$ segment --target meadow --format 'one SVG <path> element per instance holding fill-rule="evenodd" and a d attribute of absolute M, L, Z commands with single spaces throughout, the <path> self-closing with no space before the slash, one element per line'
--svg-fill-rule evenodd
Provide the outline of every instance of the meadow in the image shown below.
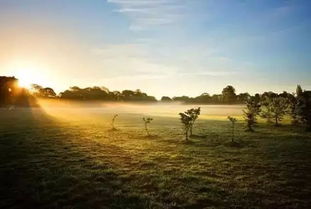
<path fill-rule="evenodd" d="M 24 109 L 0 109 L 0 208 L 81 209 L 113 208 L 198 209 L 208 208 L 279 209 L 306 209 L 311 207 L 311 135 L 299 127 L 291 126 L 287 120 L 279 128 L 260 120 L 253 133 L 246 132 L 242 116 L 243 106 L 208 105 L 202 106 L 202 112 L 194 128 L 194 133 L 189 142 L 185 142 L 178 114 L 194 106 L 180 105 L 146 105 L 100 104 L 85 106 L 77 104 L 52 105 L 42 102 L 42 108 Z M 237 117 L 236 143 L 231 143 L 230 124 L 227 119 L 228 115 Z M 154 119 L 150 125 L 151 136 L 146 136 L 142 119 L 146 115 Z M 111 131 L 111 120 L 114 114 L 119 114 L 115 124 L 117 131 Z"/>

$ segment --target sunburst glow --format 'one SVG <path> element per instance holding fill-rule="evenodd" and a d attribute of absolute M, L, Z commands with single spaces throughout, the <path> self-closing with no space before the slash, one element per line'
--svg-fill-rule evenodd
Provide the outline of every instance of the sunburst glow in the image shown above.
<path fill-rule="evenodd" d="M 30 88 L 32 84 L 37 83 L 35 84 L 45 83 L 46 81 L 45 77 L 43 75 L 45 74 L 40 74 L 38 70 L 25 68 L 26 69 L 20 69 L 16 71 L 14 75 L 19 79 L 19 86 L 26 88 Z"/>

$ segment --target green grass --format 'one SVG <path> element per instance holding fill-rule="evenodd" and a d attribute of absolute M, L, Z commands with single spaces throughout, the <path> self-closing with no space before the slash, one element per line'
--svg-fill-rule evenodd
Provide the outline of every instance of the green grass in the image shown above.
<path fill-rule="evenodd" d="M 306 209 L 311 207 L 311 134 L 304 132 L 302 128 L 286 125 L 276 127 L 263 123 L 259 123 L 255 133 L 245 132 L 242 120 L 237 123 L 236 143 L 230 143 L 230 123 L 225 120 L 208 118 L 203 115 L 204 120 L 199 120 L 194 129 L 195 136 L 187 144 L 181 134 L 181 125 L 177 117 L 151 115 L 155 119 L 150 125 L 150 131 L 153 137 L 147 138 L 143 128 L 142 115 L 122 113 L 116 122 L 117 131 L 110 131 L 110 121 L 113 114 L 92 110 L 85 114 L 67 111 L 67 115 L 62 118 L 47 114 L 44 111 L 22 109 L 12 111 L 0 110 L 0 208 L 51 208 L 86 209 L 109 208 L 199 208 L 245 208 L 284 209 L 288 208 Z"/>

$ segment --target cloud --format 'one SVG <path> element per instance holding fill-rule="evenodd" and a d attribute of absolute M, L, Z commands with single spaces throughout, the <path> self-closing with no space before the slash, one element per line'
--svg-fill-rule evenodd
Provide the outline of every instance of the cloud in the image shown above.
<path fill-rule="evenodd" d="M 166 76 L 177 71 L 174 67 L 167 66 L 163 64 L 156 62 L 151 59 L 150 55 L 144 45 L 138 44 L 108 44 L 92 49 L 91 51 L 97 58 L 98 64 L 102 70 L 105 74 L 105 77 L 114 78 L 118 77 L 127 78 L 131 78 L 139 76 L 141 78 L 156 78 Z"/>
<path fill-rule="evenodd" d="M 116 10 L 116 11 L 129 17 L 131 21 L 130 30 L 136 31 L 145 30 L 158 26 L 166 25 L 175 23 L 182 19 L 184 12 L 185 8 L 184 4 L 186 0 L 107 0 L 108 3 L 112 3 L 117 5 L 121 9 Z"/>

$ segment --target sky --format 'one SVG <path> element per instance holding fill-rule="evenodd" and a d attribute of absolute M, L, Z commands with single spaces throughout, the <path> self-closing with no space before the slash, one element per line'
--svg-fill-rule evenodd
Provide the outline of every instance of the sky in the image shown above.
<path fill-rule="evenodd" d="M 266 91 L 282 92 L 283 90 L 294 92 L 297 84 L 301 84 L 304 89 L 311 89 L 311 0 L 306 0 L 0 0 L 0 75 L 15 76 L 25 85 L 33 83 L 51 87 L 60 92 L 72 86 L 86 87 L 91 86 L 104 86 L 112 90 L 139 89 L 158 98 L 162 96 L 179 96 L 183 95 L 196 96 L 206 92 L 213 94 L 220 93 L 226 85 L 233 85 L 238 92 L 260 93 Z"/>

